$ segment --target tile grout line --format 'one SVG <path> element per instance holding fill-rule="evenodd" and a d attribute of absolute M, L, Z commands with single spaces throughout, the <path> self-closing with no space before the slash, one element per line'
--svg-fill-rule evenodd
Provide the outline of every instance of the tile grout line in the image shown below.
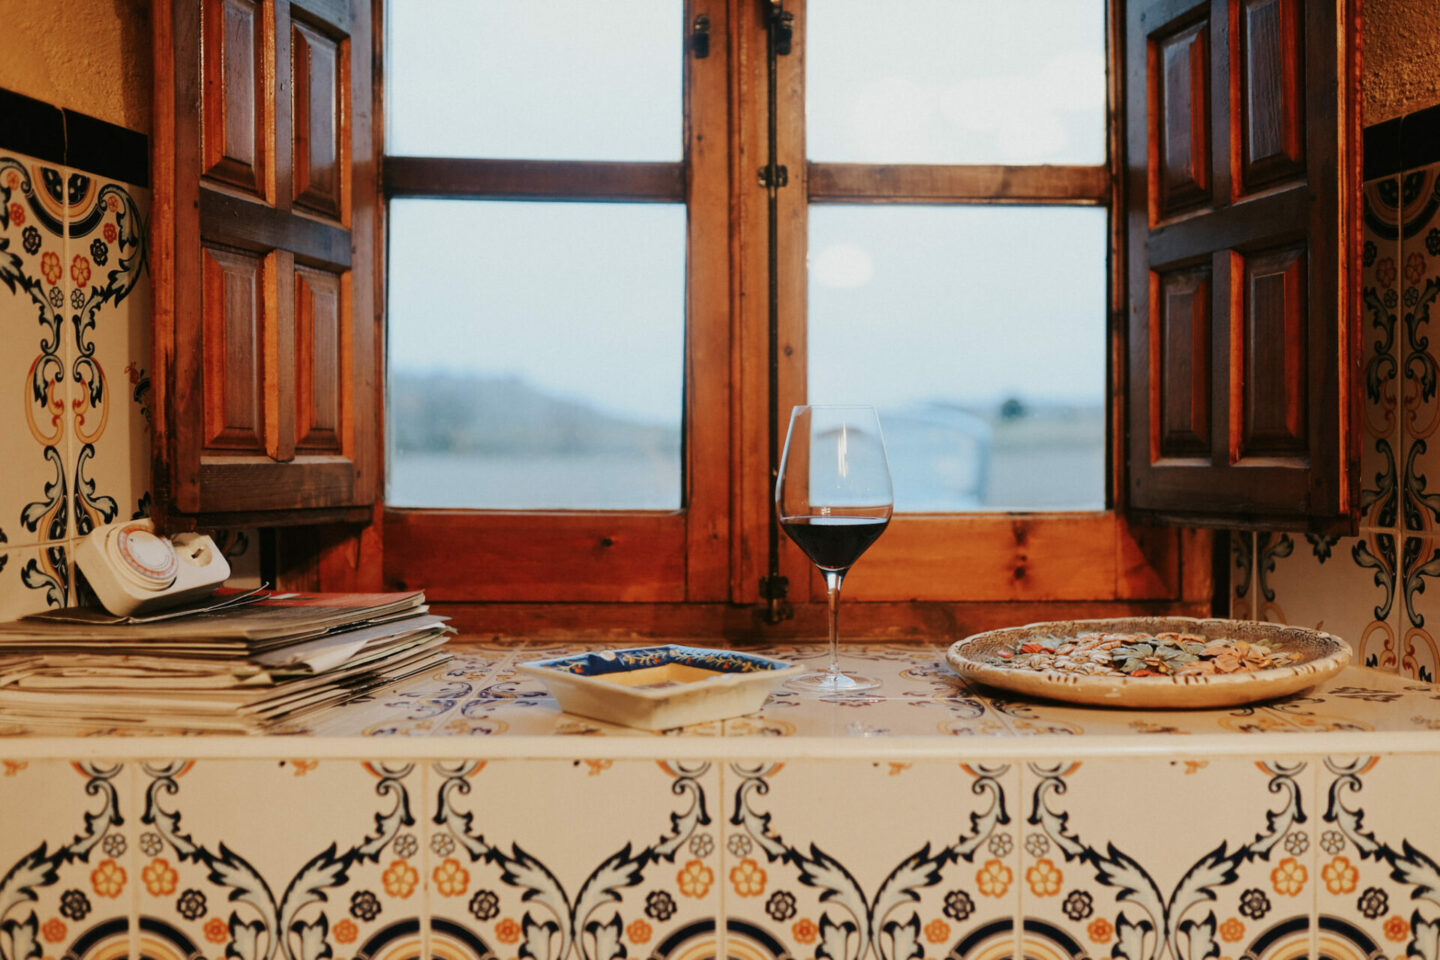
<path fill-rule="evenodd" d="M 130 901 L 128 932 L 130 957 L 141 957 L 140 917 L 141 905 L 139 893 L 140 881 L 140 867 L 138 856 L 140 844 L 141 811 L 141 786 L 140 777 L 135 773 L 140 761 L 130 761 L 126 764 L 130 782 L 131 814 L 129 821 L 130 827 L 127 848 L 130 862 L 132 885 Z"/>
<path fill-rule="evenodd" d="M 1390 616 L 1395 648 L 1394 673 L 1403 677 L 1403 634 L 1409 614 L 1409 596 L 1404 586 L 1406 575 L 1404 568 L 1406 533 L 1404 502 L 1406 494 L 1404 464 L 1408 461 L 1409 433 L 1405 413 L 1405 384 L 1403 378 L 1399 385 L 1395 456 L 1397 463 L 1396 489 L 1397 507 L 1392 532 L 1396 545 L 1394 583 Z M 1402 285 L 1405 245 L 1403 212 L 1397 211 L 1396 238 L 1394 242 L 1394 254 L 1397 267 L 1395 285 L 1398 293 L 1403 289 Z M 1406 369 L 1402 337 L 1397 329 L 1392 339 L 1396 354 L 1395 360 L 1398 372 Z M 1406 172 L 1403 168 L 1387 178 L 1393 180 L 1398 203 L 1402 180 Z M 1397 321 L 1402 314 L 1397 309 Z"/>
<path fill-rule="evenodd" d="M 417 805 L 421 819 L 419 832 L 421 843 L 421 860 L 424 871 L 419 936 L 422 957 L 432 957 L 432 922 L 434 914 L 433 895 L 431 881 L 434 867 L 431 862 L 432 823 L 428 811 L 430 792 L 430 763 L 421 761 L 419 765 L 421 797 Z"/>
<path fill-rule="evenodd" d="M 716 761 L 717 789 L 719 793 L 716 804 L 716 829 L 717 865 L 719 869 L 717 903 L 715 908 L 716 958 L 729 958 L 728 943 L 728 905 L 724 882 L 726 875 L 728 850 L 725 833 L 725 827 L 728 821 L 727 813 L 728 809 L 725 782 L 726 762 Z"/>
<path fill-rule="evenodd" d="M 1309 930 L 1309 956 L 1318 957 L 1320 903 L 1319 824 L 1318 812 L 1320 808 L 1320 770 L 1322 761 L 1318 759 L 1310 764 L 1312 771 L 1312 784 L 1311 809 L 1317 812 L 1312 816 L 1310 829 L 1311 877 L 1316 880 L 1312 885 Z"/>
<path fill-rule="evenodd" d="M 1023 840 L 1023 826 L 1027 821 L 1025 808 L 1027 765 L 1022 762 L 1016 764 L 1016 781 L 1018 794 L 1015 805 L 1016 815 L 1016 888 L 1012 923 L 1014 940 L 1012 950 L 1012 958 L 1023 958 L 1027 956 L 1024 950 L 1024 914 L 1023 871 L 1026 853 Z"/>

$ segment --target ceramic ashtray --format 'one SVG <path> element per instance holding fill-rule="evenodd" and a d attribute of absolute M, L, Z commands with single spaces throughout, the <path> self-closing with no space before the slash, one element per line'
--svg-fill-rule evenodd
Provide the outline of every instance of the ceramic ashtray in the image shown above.
<path fill-rule="evenodd" d="M 611 650 L 517 664 L 518 671 L 541 680 L 564 711 L 628 726 L 657 730 L 744 715 L 759 710 L 772 690 L 782 681 L 803 671 L 802 666 L 751 654 L 670 644 Z"/>

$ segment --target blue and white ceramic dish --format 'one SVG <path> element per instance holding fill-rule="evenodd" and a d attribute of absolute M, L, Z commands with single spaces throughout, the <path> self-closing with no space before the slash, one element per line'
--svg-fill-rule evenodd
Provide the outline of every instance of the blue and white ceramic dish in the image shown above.
<path fill-rule="evenodd" d="M 535 661 L 517 665 L 519 672 L 542 680 L 564 711 L 629 726 L 657 730 L 744 715 L 759 710 L 772 690 L 782 681 L 803 671 L 801 666 L 752 654 L 671 644 L 613 650 Z"/>

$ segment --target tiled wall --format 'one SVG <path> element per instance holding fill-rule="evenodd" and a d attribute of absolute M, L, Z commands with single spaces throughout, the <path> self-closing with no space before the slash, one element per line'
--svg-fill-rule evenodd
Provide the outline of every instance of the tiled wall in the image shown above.
<path fill-rule="evenodd" d="M 1364 399 L 1360 534 L 1341 538 L 1301 534 L 1240 531 L 1232 532 L 1232 615 L 1318 627 L 1348 639 L 1365 664 L 1434 682 L 1440 662 L 1440 588 L 1430 582 L 1440 575 L 1440 432 L 1440 226 L 1440 106 L 1367 128 L 1365 141 L 1361 387 Z"/>
<path fill-rule="evenodd" d="M 808 960 L 1099 960 L 1110 957 L 1378 960 L 1436 955 L 1433 889 L 1436 823 L 1413 818 L 1412 798 L 1440 787 L 1434 756 L 1292 757 L 1142 757 L 984 764 L 953 759 L 734 761 L 566 758 L 415 761 L 296 759 L 5 762 L 0 797 L 25 827 L 0 834 L 0 854 L 12 895 L 0 905 L 0 949 L 7 957 L 168 958 L 463 960 Z"/>
<path fill-rule="evenodd" d="M 147 232 L 151 198 L 148 186 L 148 142 L 143 135 L 0 90 L 0 620 L 75 602 L 73 550 L 77 540 L 97 525 L 148 514 L 150 500 L 150 300 Z M 243 576 L 255 553 L 252 534 L 229 536 L 226 548 Z"/>

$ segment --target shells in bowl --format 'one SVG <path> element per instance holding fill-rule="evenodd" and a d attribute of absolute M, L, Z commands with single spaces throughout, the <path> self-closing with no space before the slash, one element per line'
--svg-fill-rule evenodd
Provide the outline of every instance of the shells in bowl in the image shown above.
<path fill-rule="evenodd" d="M 948 662 L 962 678 L 1022 694 L 1077 703 L 1147 709 L 1228 707 L 1292 694 L 1332 677 L 1350 661 L 1350 647 L 1339 637 L 1306 628 L 1251 621 L 1170 617 L 1139 617 L 1096 620 L 1053 621 L 984 632 L 956 642 L 947 653 Z"/>

